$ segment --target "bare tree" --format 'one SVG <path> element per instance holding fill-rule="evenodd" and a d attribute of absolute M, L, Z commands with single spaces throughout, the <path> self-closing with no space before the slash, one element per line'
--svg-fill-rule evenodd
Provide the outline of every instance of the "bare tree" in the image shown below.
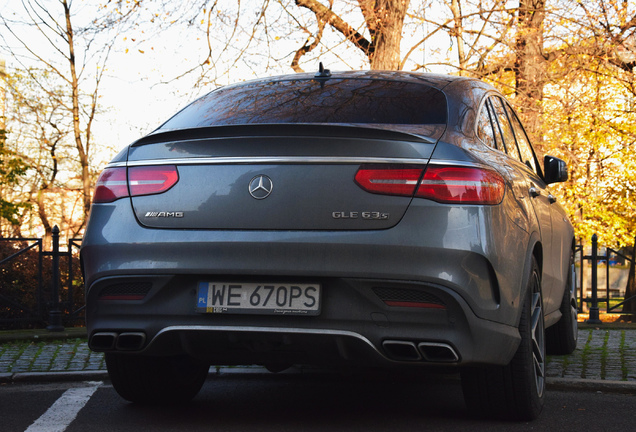
<path fill-rule="evenodd" d="M 296 0 L 296 5 L 309 10 L 314 14 L 318 24 L 319 32 L 315 37 L 314 45 L 321 40 L 321 35 L 325 25 L 329 25 L 368 57 L 371 69 L 398 70 L 401 64 L 401 53 L 402 29 L 410 0 L 358 0 L 358 6 L 364 18 L 365 26 L 370 38 L 365 36 L 333 11 L 333 0 L 329 0 L 329 7 L 317 0 Z M 300 70 L 296 58 L 312 49 L 311 45 L 304 45 L 297 52 L 293 66 L 296 71 Z"/>
<path fill-rule="evenodd" d="M 204 34 L 206 43 L 205 54 L 197 64 L 187 69 L 184 74 L 200 71 L 202 82 L 216 84 L 220 76 L 227 76 L 227 72 L 240 64 L 249 69 L 257 59 L 261 61 L 260 70 L 265 71 L 271 68 L 280 70 L 281 60 L 285 61 L 296 72 L 302 71 L 302 58 L 312 52 L 321 51 L 311 59 L 328 53 L 345 65 L 355 51 L 363 57 L 372 69 L 400 70 L 404 64 L 401 55 L 403 27 L 409 8 L 410 0 L 362 0 L 338 2 L 331 0 L 255 0 L 247 6 L 240 2 L 235 4 L 204 0 L 189 0 L 189 8 L 203 12 L 195 19 L 191 17 L 184 21 L 188 25 L 200 22 L 199 31 Z M 303 41 L 291 53 L 284 51 L 295 41 Z"/>
<path fill-rule="evenodd" d="M 90 161 L 93 150 L 93 123 L 98 112 L 98 101 L 100 94 L 100 85 L 104 77 L 109 56 L 122 25 L 132 13 L 123 14 L 119 11 L 115 12 L 106 8 L 96 9 L 97 13 L 85 27 L 76 26 L 72 0 L 58 0 L 53 4 L 39 0 L 24 0 L 15 15 L 3 14 L 0 20 L 5 51 L 24 71 L 43 70 L 57 78 L 63 86 L 52 89 L 34 73 L 29 74 L 32 80 L 46 98 L 57 101 L 72 129 L 71 137 L 75 151 L 75 158 L 82 196 L 82 217 L 78 229 L 84 226 L 90 208 L 93 176 L 90 166 Z M 41 213 L 43 225 L 49 225 L 46 216 Z"/>
<path fill-rule="evenodd" d="M 518 99 L 517 106 L 521 107 L 521 111 L 526 127 L 534 139 L 535 144 L 540 144 L 541 136 L 539 132 L 541 128 L 542 111 L 541 104 L 547 79 L 546 74 L 547 65 L 544 56 L 544 27 L 546 0 L 520 0 L 519 4 L 516 30 L 514 71 L 515 75 L 515 92 Z"/>

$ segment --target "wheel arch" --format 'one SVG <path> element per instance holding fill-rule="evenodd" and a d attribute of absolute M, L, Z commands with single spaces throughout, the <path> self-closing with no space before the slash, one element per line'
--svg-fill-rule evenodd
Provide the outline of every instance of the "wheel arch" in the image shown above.
<path fill-rule="evenodd" d="M 516 314 L 515 325 L 518 326 L 521 318 L 523 301 L 526 298 L 529 278 L 531 277 L 532 265 L 533 258 L 535 260 L 539 269 L 539 273 L 542 279 L 544 264 L 544 255 L 543 246 L 540 240 L 538 233 L 534 232 L 530 237 L 527 250 L 526 257 L 523 268 L 523 276 L 520 282 L 517 312 Z"/>

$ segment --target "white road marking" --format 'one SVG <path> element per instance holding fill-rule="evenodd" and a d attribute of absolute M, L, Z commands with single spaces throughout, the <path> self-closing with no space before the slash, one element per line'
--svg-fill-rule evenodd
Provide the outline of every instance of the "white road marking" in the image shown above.
<path fill-rule="evenodd" d="M 38 419 L 24 432 L 64 432 L 80 411 L 90 399 L 94 393 L 102 384 L 102 382 L 88 382 L 86 387 L 72 388 L 64 392 L 60 398 Z"/>

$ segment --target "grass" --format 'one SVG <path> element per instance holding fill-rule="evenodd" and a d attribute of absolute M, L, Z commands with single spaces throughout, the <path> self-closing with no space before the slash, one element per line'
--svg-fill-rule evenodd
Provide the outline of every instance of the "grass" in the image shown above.
<path fill-rule="evenodd" d="M 626 335 L 624 330 L 621 335 L 621 340 L 619 348 L 621 365 L 622 378 L 623 380 L 627 380 L 629 374 L 629 370 L 627 366 L 627 362 L 625 357 L 626 347 Z"/>
<path fill-rule="evenodd" d="M 606 377 L 607 371 L 606 369 L 607 365 L 608 351 L 607 347 L 609 339 L 610 333 L 609 331 L 606 331 L 605 334 L 603 341 L 603 345 L 601 349 L 601 369 L 600 373 L 601 375 L 601 379 L 605 379 Z"/>

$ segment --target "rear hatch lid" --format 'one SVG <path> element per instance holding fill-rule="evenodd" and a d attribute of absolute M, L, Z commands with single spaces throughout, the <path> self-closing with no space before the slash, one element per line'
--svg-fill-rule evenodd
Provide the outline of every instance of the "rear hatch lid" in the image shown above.
<path fill-rule="evenodd" d="M 425 167 L 435 146 L 435 139 L 396 131 L 347 126 L 319 125 L 261 125 L 257 126 L 234 126 L 170 132 L 151 136 L 131 147 L 128 158 L 129 176 L 136 176 L 151 166 L 174 166 L 179 175 L 175 186 L 160 194 L 133 196 L 132 203 L 136 216 L 142 225 L 153 228 L 259 230 L 354 230 L 385 229 L 395 225 L 402 217 L 411 202 L 411 196 L 390 196 L 370 193 L 362 188 L 355 176 L 362 167 L 392 167 L 396 168 Z M 435 137 L 441 134 L 444 126 L 428 126 L 427 132 Z"/>
<path fill-rule="evenodd" d="M 216 89 L 183 109 L 152 134 L 133 144 L 129 152 L 128 164 L 130 173 L 149 165 L 172 165 L 178 173 L 178 183 L 159 194 L 132 197 L 132 204 L 140 224 L 155 228 L 212 229 L 330 230 L 383 229 L 396 225 L 405 212 L 413 196 L 400 188 L 417 182 L 418 178 L 401 179 L 402 173 L 418 177 L 417 171 L 407 170 L 411 164 L 425 167 L 438 140 L 445 130 L 447 115 L 446 96 L 436 87 L 441 84 L 411 75 L 402 80 L 376 73 L 353 72 L 338 74 L 323 73 L 318 76 L 303 74 L 251 81 Z M 381 170 L 367 170 L 361 178 L 356 178 L 359 168 L 378 165 L 398 167 L 398 178 L 385 178 Z M 368 192 L 378 186 L 400 189 L 400 193 L 389 196 Z M 366 183 L 366 190 L 359 186 L 360 182 Z"/>

